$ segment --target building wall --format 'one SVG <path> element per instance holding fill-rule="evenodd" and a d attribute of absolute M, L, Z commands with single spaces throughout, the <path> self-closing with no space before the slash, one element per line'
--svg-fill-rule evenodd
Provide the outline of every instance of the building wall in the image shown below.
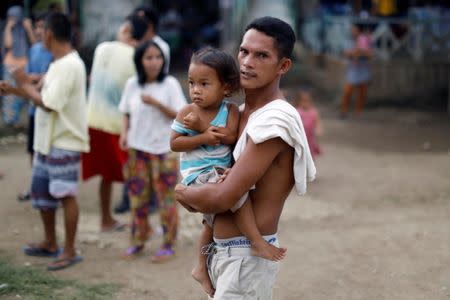
<path fill-rule="evenodd" d="M 82 41 L 82 47 L 93 47 L 99 43 L 108 40 L 113 40 L 120 25 L 124 20 L 124 19 L 137 5 L 141 4 L 142 0 L 97 0 L 93 1 L 85 0 L 81 2 L 81 19 Z"/>
<path fill-rule="evenodd" d="M 412 102 L 422 106 L 433 105 L 444 101 L 449 87 L 450 69 L 450 62 L 432 61 L 424 61 L 415 63 L 408 59 L 393 59 L 389 61 L 383 61 L 375 60 L 371 62 L 372 78 L 369 86 L 368 99 L 368 104 L 383 103 L 394 103 L 398 104 Z M 342 91 L 345 80 L 346 64 L 346 60 L 330 56 L 325 56 L 322 68 L 310 65 L 307 67 L 309 80 L 312 84 L 334 96 L 333 101 L 339 104 Z M 314 60 L 310 58 L 301 61 L 311 64 Z"/>

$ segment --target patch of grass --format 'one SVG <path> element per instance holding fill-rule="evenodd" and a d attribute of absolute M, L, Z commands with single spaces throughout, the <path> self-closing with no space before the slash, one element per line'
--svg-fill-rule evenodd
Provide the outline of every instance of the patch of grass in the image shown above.
<path fill-rule="evenodd" d="M 73 300 L 92 299 L 110 299 L 114 293 L 118 291 L 119 286 L 115 284 L 87 284 L 72 280 L 61 279 L 57 278 L 51 274 L 31 267 L 27 267 L 13 266 L 5 261 L 0 259 L 0 297 L 10 295 L 19 295 L 24 299 L 46 300 L 55 299 Z"/>

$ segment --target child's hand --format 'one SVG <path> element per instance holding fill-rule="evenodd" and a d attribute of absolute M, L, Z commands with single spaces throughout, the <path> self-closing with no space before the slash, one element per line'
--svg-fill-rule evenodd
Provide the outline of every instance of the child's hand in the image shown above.
<path fill-rule="evenodd" d="M 196 114 L 193 112 L 188 113 L 183 119 L 183 126 L 188 129 L 194 130 L 198 132 L 204 132 L 207 130 L 201 121 L 200 117 Z"/>
<path fill-rule="evenodd" d="M 203 142 L 207 145 L 211 146 L 215 146 L 220 144 L 221 140 L 225 135 L 219 132 L 218 133 L 218 128 L 214 126 L 210 126 L 202 135 L 204 136 L 205 142 Z"/>
<path fill-rule="evenodd" d="M 146 104 L 151 105 L 157 107 L 161 104 L 160 102 L 153 97 L 149 95 L 142 94 L 141 97 L 142 101 Z"/>
<path fill-rule="evenodd" d="M 224 181 L 228 175 L 231 169 L 232 168 L 227 168 L 219 177 L 217 181 L 217 183 L 220 183 Z"/>

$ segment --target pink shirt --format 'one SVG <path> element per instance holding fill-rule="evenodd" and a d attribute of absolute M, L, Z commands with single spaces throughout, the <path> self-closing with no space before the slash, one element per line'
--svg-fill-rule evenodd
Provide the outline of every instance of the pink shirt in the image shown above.
<path fill-rule="evenodd" d="M 302 110 L 301 108 L 297 108 L 298 113 L 299 112 L 305 131 L 310 150 L 313 157 L 314 158 L 319 154 L 321 153 L 321 150 L 316 140 L 316 136 L 315 132 L 317 124 L 318 117 L 318 113 L 316 109 L 315 108 L 311 108 L 308 110 Z"/>

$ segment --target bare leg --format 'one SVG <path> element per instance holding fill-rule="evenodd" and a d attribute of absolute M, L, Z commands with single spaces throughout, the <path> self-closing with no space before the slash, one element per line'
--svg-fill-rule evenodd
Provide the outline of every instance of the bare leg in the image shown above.
<path fill-rule="evenodd" d="M 341 114 L 345 115 L 348 111 L 351 98 L 353 90 L 353 85 L 347 83 L 344 87 L 342 99 L 341 104 Z"/>
<path fill-rule="evenodd" d="M 65 243 L 64 250 L 60 257 L 61 258 L 70 258 L 76 256 L 75 245 L 75 239 L 77 228 L 79 211 L 78 209 L 78 205 L 74 197 L 67 197 L 62 201 L 63 205 L 64 213 L 65 237 Z"/>
<path fill-rule="evenodd" d="M 250 240 L 252 249 L 252 254 L 255 256 L 261 257 L 269 260 L 276 261 L 283 259 L 285 255 L 287 248 L 279 248 L 275 246 L 268 243 L 264 240 L 259 231 L 257 227 L 254 215 L 250 197 L 245 202 L 242 207 L 237 210 L 234 214 L 235 222 L 241 232 Z"/>
<path fill-rule="evenodd" d="M 48 268 L 56 269 L 54 268 L 64 268 L 73 264 L 69 261 L 76 259 L 77 255 L 75 249 L 75 238 L 77 229 L 78 219 L 79 212 L 77 203 L 75 197 L 65 197 L 62 201 L 64 213 L 65 243 L 64 250 L 58 257 L 55 261 L 49 263 Z"/>
<path fill-rule="evenodd" d="M 358 87 L 358 96 L 355 109 L 356 114 L 359 115 L 362 113 L 366 101 L 368 85 L 367 83 L 363 83 L 359 86 Z"/>
<path fill-rule="evenodd" d="M 112 227 L 116 224 L 117 221 L 112 217 L 111 210 L 111 202 L 112 186 L 112 182 L 108 181 L 103 178 L 102 178 L 100 183 L 99 192 L 100 201 L 101 217 L 101 228 L 102 230 L 106 230 Z"/>
<path fill-rule="evenodd" d="M 55 252 L 58 248 L 56 238 L 56 233 L 55 229 L 56 221 L 56 217 L 55 210 L 41 210 L 40 213 L 41 218 L 44 228 L 44 232 L 45 236 L 43 241 L 39 243 L 30 243 L 29 246 L 34 247 L 45 249 L 51 252 Z"/>
<path fill-rule="evenodd" d="M 209 276 L 206 263 L 207 255 L 202 254 L 202 247 L 207 245 L 211 243 L 213 239 L 213 233 L 212 228 L 205 224 L 204 224 L 202 232 L 200 238 L 198 252 L 198 259 L 197 264 L 192 270 L 191 274 L 194 279 L 200 283 L 204 291 L 212 298 L 214 294 L 214 289 Z"/>

